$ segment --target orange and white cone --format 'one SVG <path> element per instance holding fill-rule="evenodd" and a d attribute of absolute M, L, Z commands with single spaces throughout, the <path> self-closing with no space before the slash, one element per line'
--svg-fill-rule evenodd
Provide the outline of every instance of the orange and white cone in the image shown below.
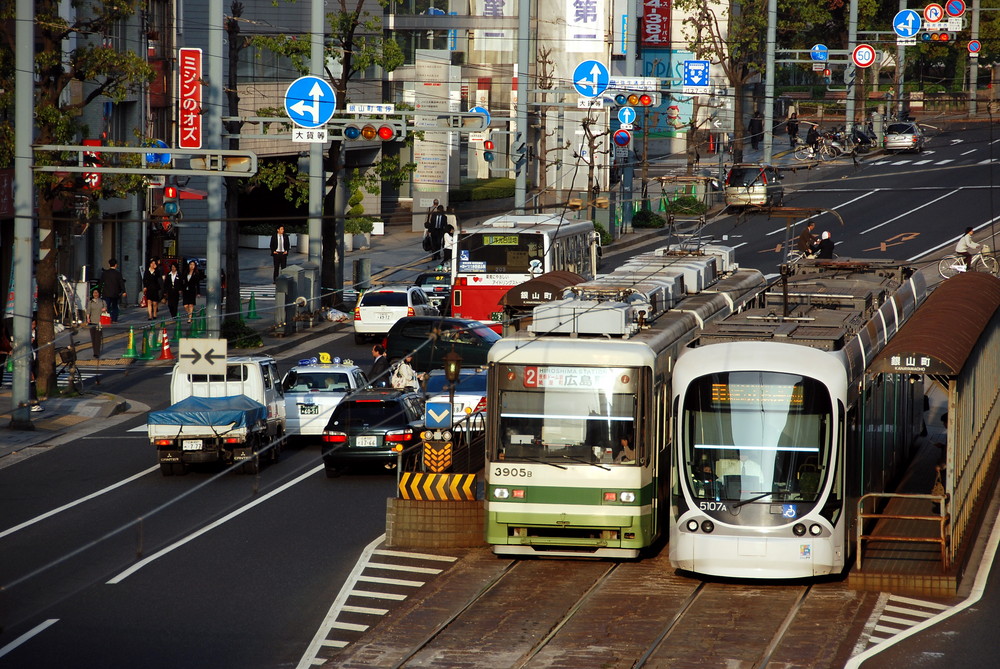
<path fill-rule="evenodd" d="M 161 337 L 161 353 L 158 359 L 161 360 L 174 360 L 175 358 L 171 350 L 169 336 L 166 327 L 163 327 Z"/>

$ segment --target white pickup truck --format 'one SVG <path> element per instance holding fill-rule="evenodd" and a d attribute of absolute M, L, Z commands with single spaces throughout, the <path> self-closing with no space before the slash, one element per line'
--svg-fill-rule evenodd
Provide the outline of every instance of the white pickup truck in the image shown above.
<path fill-rule="evenodd" d="M 171 382 L 171 407 L 148 413 L 147 424 L 149 440 L 156 450 L 162 473 L 166 475 L 185 474 L 189 464 L 219 462 L 228 465 L 241 462 L 243 473 L 258 474 L 261 457 L 274 461 L 278 459 L 285 428 L 285 409 L 280 377 L 273 357 L 259 356 L 228 357 L 225 375 L 196 375 L 181 373 L 174 367 Z"/>

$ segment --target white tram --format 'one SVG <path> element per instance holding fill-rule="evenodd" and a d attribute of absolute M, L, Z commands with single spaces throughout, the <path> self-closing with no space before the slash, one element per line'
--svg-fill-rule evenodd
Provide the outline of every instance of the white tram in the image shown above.
<path fill-rule="evenodd" d="M 664 510 L 669 454 L 670 374 L 678 352 L 706 324 L 738 310 L 764 288 L 764 278 L 757 270 L 738 270 L 731 249 L 711 246 L 696 252 L 665 249 L 637 256 L 613 273 L 569 288 L 565 298 L 535 308 L 529 329 L 496 342 L 489 353 L 486 486 L 486 534 L 496 554 L 632 558 L 666 531 Z"/>
<path fill-rule="evenodd" d="M 722 577 L 781 579 L 841 573 L 852 555 L 858 497 L 863 493 L 889 490 L 911 458 L 913 441 L 922 428 L 923 388 L 905 375 L 865 375 L 865 368 L 924 300 L 926 289 L 922 276 L 885 264 L 846 261 L 825 267 L 800 267 L 787 283 L 772 285 L 762 306 L 733 315 L 706 328 L 692 348 L 682 353 L 675 367 L 673 391 L 677 408 L 671 488 L 670 562 L 675 568 Z"/>

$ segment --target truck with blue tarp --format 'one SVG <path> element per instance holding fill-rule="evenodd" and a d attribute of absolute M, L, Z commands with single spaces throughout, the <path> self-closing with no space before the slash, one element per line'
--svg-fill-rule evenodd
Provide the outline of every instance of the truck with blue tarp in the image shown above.
<path fill-rule="evenodd" d="M 281 382 L 274 360 L 268 356 L 241 356 L 227 359 L 225 374 L 190 374 L 175 365 L 171 380 L 171 407 L 148 413 L 147 428 L 150 442 L 156 449 L 161 471 L 164 475 L 184 474 L 190 465 L 203 463 L 242 464 L 240 468 L 244 473 L 258 474 L 261 459 L 276 461 L 279 456 L 285 428 L 285 412 Z"/>

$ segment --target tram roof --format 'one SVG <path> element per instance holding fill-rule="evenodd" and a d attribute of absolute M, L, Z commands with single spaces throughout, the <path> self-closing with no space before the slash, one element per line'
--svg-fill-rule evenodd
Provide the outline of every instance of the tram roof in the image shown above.
<path fill-rule="evenodd" d="M 869 371 L 877 373 L 906 373 L 935 374 L 953 376 L 961 372 L 969 355 L 1000 307 L 1000 279 L 984 272 L 966 272 L 942 282 L 929 296 L 870 365 Z"/>

